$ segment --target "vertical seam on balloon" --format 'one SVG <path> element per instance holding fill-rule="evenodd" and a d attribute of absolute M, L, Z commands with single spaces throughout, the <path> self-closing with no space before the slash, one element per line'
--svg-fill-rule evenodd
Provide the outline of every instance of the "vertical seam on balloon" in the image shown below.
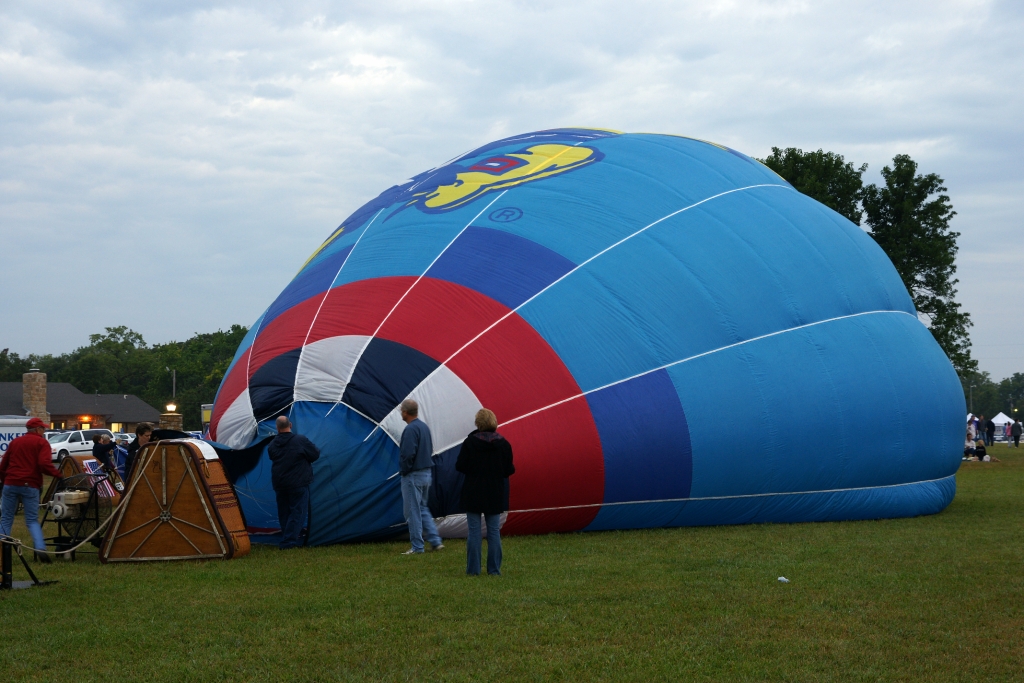
<path fill-rule="evenodd" d="M 525 306 L 546 292 L 565 279 L 602 255 L 638 235 L 666 220 L 717 198 L 738 192 L 763 187 L 776 187 L 793 191 L 793 187 L 774 184 L 758 184 L 730 190 L 716 194 L 668 214 L 623 238 L 595 254 L 561 276 L 527 299 L 476 335 L 453 353 L 407 394 L 410 395 L 437 373 L 441 367 L 446 367 L 449 362 L 484 335 Z"/>
<path fill-rule="evenodd" d="M 308 339 L 325 302 L 347 262 L 363 237 L 368 231 L 372 224 L 383 211 L 385 207 L 380 209 L 362 231 L 343 261 L 336 274 L 327 288 L 314 316 L 310 324 L 300 349 L 300 355 L 297 364 L 295 376 L 293 383 L 293 400 L 289 407 L 289 417 L 291 412 L 291 408 L 294 404 L 295 383 L 298 379 L 304 353 Z"/>
<path fill-rule="evenodd" d="M 251 359 L 254 348 L 257 341 L 259 333 L 262 328 L 262 323 L 270 309 L 268 307 L 261 316 L 257 323 L 256 331 L 253 337 L 253 341 L 248 350 L 248 354 L 246 360 L 246 390 L 249 390 L 249 381 L 250 377 L 249 373 L 251 366 Z"/>
<path fill-rule="evenodd" d="M 869 315 L 888 314 L 911 315 L 905 311 L 891 310 L 876 310 L 835 317 L 769 333 L 707 351 L 672 362 L 580 393 L 534 410 L 502 423 L 500 427 L 568 402 L 611 387 L 639 378 L 658 371 L 720 352 L 738 347 L 768 338 L 841 320 L 855 318 Z"/>
<path fill-rule="evenodd" d="M 259 333 L 262 327 L 262 323 L 270 309 L 269 306 L 263 313 L 257 323 L 255 332 L 252 343 L 247 351 L 246 364 L 246 383 L 244 391 L 247 395 L 250 405 L 250 413 L 252 410 L 251 396 L 249 396 L 249 385 L 250 377 L 249 373 L 251 366 L 251 359 L 254 348 L 258 338 Z M 220 421 L 218 421 L 218 434 L 219 430 Z"/>
<path fill-rule="evenodd" d="M 435 257 L 423 272 L 414 281 L 401 296 L 365 343 L 350 371 L 347 379 L 344 384 L 346 388 L 349 383 L 356 367 L 369 345 L 387 322 L 398 307 L 432 267 L 470 226 L 474 222 L 509 190 L 503 190 L 467 223 L 445 247 Z M 341 401 L 343 393 L 324 417 L 328 416 Z"/>

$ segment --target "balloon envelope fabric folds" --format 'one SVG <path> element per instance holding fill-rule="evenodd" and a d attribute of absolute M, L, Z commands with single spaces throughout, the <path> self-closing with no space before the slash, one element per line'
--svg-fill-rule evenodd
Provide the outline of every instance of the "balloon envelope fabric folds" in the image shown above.
<path fill-rule="evenodd" d="M 407 396 L 417 400 L 436 447 L 431 510 L 440 518 L 457 513 L 461 478 L 453 466 L 479 407 L 493 409 L 516 454 L 505 533 L 899 517 L 939 512 L 953 499 L 966 406 L 954 369 L 917 315 L 905 287 L 883 251 L 857 225 L 795 190 L 762 164 L 732 149 L 686 137 L 560 128 L 501 139 L 389 189 L 341 223 L 252 327 L 219 388 L 210 436 L 241 455 L 224 454 L 252 532 L 278 528 L 265 441 L 281 413 L 321 448 L 311 495 L 308 543 L 321 544 L 388 536 L 403 531 L 397 443 L 404 426 L 397 407 Z"/>

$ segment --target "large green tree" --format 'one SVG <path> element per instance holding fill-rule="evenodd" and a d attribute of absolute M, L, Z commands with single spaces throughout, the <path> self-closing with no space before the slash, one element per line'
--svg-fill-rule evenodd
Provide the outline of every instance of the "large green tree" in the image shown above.
<path fill-rule="evenodd" d="M 955 300 L 957 281 L 954 277 L 958 233 L 950 229 L 950 221 L 956 215 L 941 177 L 933 173 L 922 175 L 917 173 L 918 165 L 907 155 L 896 155 L 893 164 L 882 169 L 883 186 L 870 185 L 863 189 L 862 203 L 865 222 L 876 242 L 884 249 L 899 273 L 912 298 L 917 311 L 925 316 L 933 335 L 961 376 L 977 370 L 977 361 L 971 358 L 968 328 L 972 325 L 969 316 Z"/>

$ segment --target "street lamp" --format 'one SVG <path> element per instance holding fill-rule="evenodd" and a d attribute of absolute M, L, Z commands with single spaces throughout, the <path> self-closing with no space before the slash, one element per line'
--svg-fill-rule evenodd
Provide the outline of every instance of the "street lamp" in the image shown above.
<path fill-rule="evenodd" d="M 970 411 L 973 416 L 973 388 L 977 385 L 971 384 L 970 387 Z"/>
<path fill-rule="evenodd" d="M 174 413 L 177 407 L 175 403 L 171 403 L 167 404 L 166 407 L 168 413 Z"/>

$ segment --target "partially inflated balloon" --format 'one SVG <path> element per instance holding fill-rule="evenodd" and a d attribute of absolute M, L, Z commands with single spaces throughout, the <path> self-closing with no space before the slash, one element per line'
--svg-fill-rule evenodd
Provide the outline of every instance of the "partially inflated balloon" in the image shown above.
<path fill-rule="evenodd" d="M 494 410 L 516 456 L 505 533 L 894 517 L 938 512 L 952 500 L 961 449 L 965 400 L 953 368 L 917 315 L 900 277 L 880 248 L 858 226 L 797 191 L 760 163 L 725 147 L 682 137 L 561 128 L 496 141 L 388 190 L 358 210 L 330 236 L 250 330 L 219 390 L 213 413 L 212 438 L 240 452 L 226 455 L 251 531 L 278 527 L 265 441 L 281 413 L 322 449 L 311 491 L 310 544 L 388 536 L 404 529 L 397 463 L 401 400 L 415 398 L 433 437 L 435 461 L 431 508 L 439 518 L 456 514 L 461 481 L 453 462 L 480 406 Z"/>

